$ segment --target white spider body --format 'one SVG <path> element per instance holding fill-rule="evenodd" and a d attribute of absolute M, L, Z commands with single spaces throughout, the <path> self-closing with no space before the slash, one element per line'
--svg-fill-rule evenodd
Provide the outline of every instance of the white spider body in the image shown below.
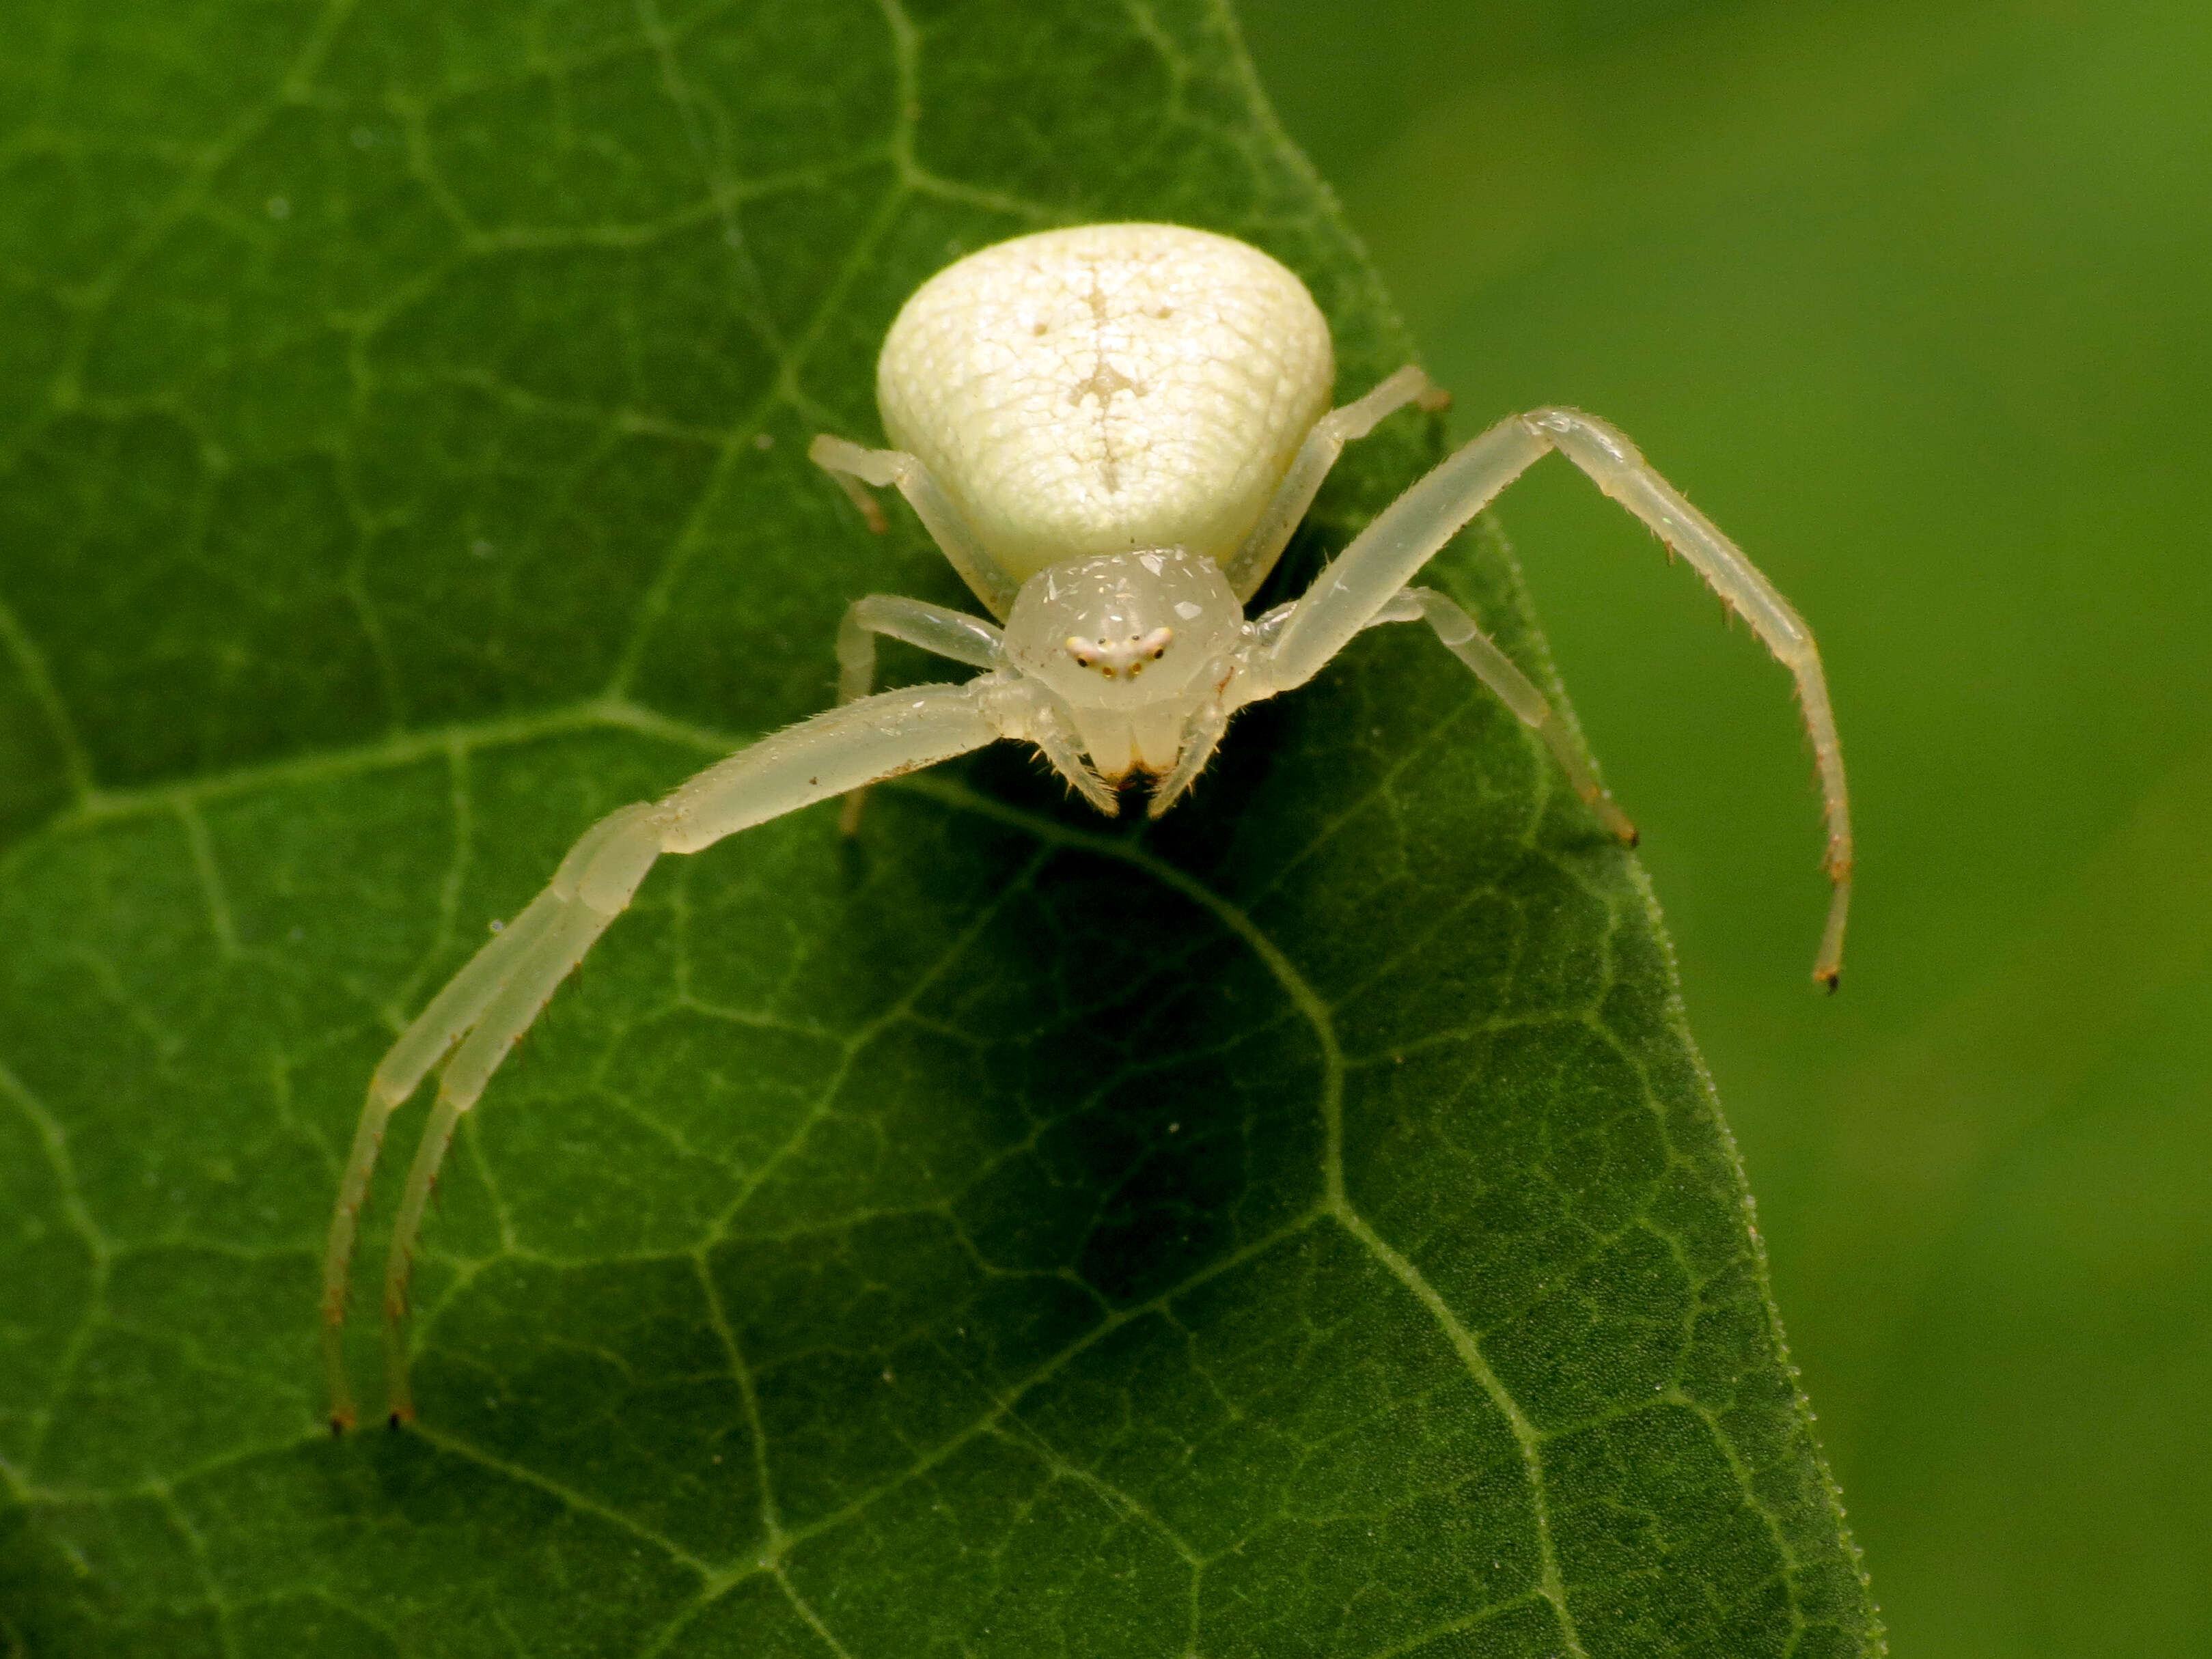
<path fill-rule="evenodd" d="M 878 368 L 880 411 L 898 450 L 870 450 L 825 434 L 811 451 L 880 531 L 881 512 L 861 486 L 896 485 L 983 605 L 1006 625 L 910 599 L 874 594 L 854 601 L 836 636 L 840 706 L 744 749 L 654 801 L 623 808 L 586 831 L 537 899 L 471 959 L 400 1036 L 374 1075 L 332 1218 L 322 1300 L 333 1427 L 354 1419 L 339 1340 L 359 1212 L 389 1115 L 444 1060 L 439 1094 L 401 1198 L 385 1276 L 384 1311 L 392 1421 L 411 1415 L 402 1325 L 410 1249 L 451 1134 L 516 1041 L 663 854 L 696 853 L 748 826 L 842 793 L 848 832 L 866 786 L 1006 738 L 1033 744 L 1073 787 L 1110 816 L 1126 779 L 1151 775 L 1152 816 L 1171 805 L 1205 767 L 1238 707 L 1302 685 L 1366 627 L 1421 621 L 1520 718 L 1615 836 L 1635 836 L 1538 688 L 1449 598 L 1409 583 L 1423 565 L 1526 467 L 1556 448 L 1688 560 L 1793 672 L 1824 790 L 1832 899 L 1814 975 L 1834 988 L 1848 899 L 1850 842 L 1842 760 L 1810 630 L 1737 548 L 1602 421 L 1562 408 L 1509 416 L 1459 448 L 1371 521 L 1302 597 L 1249 620 L 1244 611 L 1343 447 L 1398 408 L 1443 401 L 1419 368 L 1405 368 L 1351 404 L 1328 410 L 1334 371 L 1327 325 L 1297 277 L 1254 248 L 1208 233 L 1157 225 L 1105 225 L 1028 236 L 972 254 L 924 283 L 891 325 Z M 968 680 L 872 695 L 877 635 L 889 635 L 984 672 Z"/>
<path fill-rule="evenodd" d="M 878 398 L 887 436 L 927 466 L 982 544 L 1017 582 L 1068 557 L 1177 546 L 1224 563 L 1234 555 L 1328 401 L 1335 373 L 1328 324 L 1299 279 L 1272 258 L 1231 238 L 1169 226 L 1111 224 L 1044 233 L 990 247 L 939 273 L 907 301 L 888 332 L 878 362 Z"/>

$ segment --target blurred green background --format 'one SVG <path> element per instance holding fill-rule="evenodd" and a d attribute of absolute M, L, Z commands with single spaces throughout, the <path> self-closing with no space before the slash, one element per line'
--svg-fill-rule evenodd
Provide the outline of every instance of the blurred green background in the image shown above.
<path fill-rule="evenodd" d="M 1632 816 L 1680 950 L 1689 1010 L 1743 1146 L 1793 1346 L 1900 1656 L 2212 1654 L 2212 7 L 2172 2 L 1805 4 L 1804 0 L 1242 0 L 1249 44 L 1285 123 L 1342 196 L 1470 433 L 1505 410 L 1566 401 L 1610 416 L 1751 552 L 1814 625 L 1828 660 L 1855 790 L 1862 879 L 1844 994 L 1824 1004 L 1806 982 L 1823 901 L 1815 799 L 1784 676 L 1638 527 L 1556 460 L 1510 494 L 1502 510 L 1594 748 Z"/>

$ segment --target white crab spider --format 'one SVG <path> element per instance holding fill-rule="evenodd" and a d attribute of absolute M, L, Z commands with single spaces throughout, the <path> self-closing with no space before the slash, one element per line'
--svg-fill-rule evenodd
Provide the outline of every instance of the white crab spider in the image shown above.
<path fill-rule="evenodd" d="M 1297 277 L 1265 254 L 1225 236 L 1164 225 L 1103 224 L 1024 236 L 969 255 L 924 283 L 893 321 L 878 362 L 878 403 L 893 450 L 871 450 L 823 435 L 811 451 L 880 529 L 881 514 L 860 486 L 896 485 L 997 624 L 916 599 L 872 594 L 852 605 L 837 635 L 840 705 L 714 764 L 659 801 L 623 807 L 586 830 L 539 896 L 468 963 L 398 1038 L 374 1074 L 330 1228 L 322 1306 L 333 1429 L 354 1421 L 340 1341 L 358 1216 L 389 1115 L 452 1053 L 398 1205 L 382 1299 L 391 1421 L 412 1416 L 402 1322 L 412 1243 L 453 1129 L 517 1040 L 664 854 L 696 852 L 758 823 L 842 793 L 848 828 L 865 787 L 1005 738 L 1032 743 L 1077 792 L 1110 817 L 1125 780 L 1147 774 L 1155 817 L 1192 784 L 1239 708 L 1306 683 L 1365 627 L 1421 620 L 1547 744 L 1577 791 L 1624 842 L 1635 832 L 1569 742 L 1541 693 L 1449 598 L 1407 583 L 1435 553 L 1529 465 L 1557 448 L 1689 561 L 1794 675 L 1824 794 L 1832 901 L 1814 975 L 1832 990 L 1838 979 L 1851 857 L 1844 775 L 1825 680 L 1809 629 L 1742 553 L 1604 422 L 1558 407 L 1507 418 L 1456 451 L 1375 519 L 1302 597 L 1249 620 L 1243 613 L 1343 447 L 1400 407 L 1444 401 L 1419 368 L 1404 368 L 1350 405 L 1328 410 L 1335 368 L 1327 322 Z M 984 670 L 975 678 L 871 696 L 878 634 Z"/>

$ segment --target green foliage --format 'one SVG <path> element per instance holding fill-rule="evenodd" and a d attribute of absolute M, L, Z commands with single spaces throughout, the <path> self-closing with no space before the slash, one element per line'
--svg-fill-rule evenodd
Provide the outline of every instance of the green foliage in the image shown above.
<path fill-rule="evenodd" d="M 394 1030 L 596 816 L 827 700 L 836 613 L 869 587 L 960 597 L 910 524 L 875 542 L 802 453 L 817 428 L 872 437 L 872 349 L 900 298 L 954 253 L 1034 226 L 1118 216 L 1182 219 L 1249 236 L 1302 271 L 1338 325 L 1345 388 L 1359 390 L 1412 352 L 1326 197 L 1273 128 L 1218 9 L 849 5 L 48 4 L 41 51 L 9 54 L 0 273 L 14 298 L 0 453 L 0 1630 L 19 1654 L 1849 1655 L 1879 1637 L 1785 1363 L 1732 1149 L 1680 1019 L 1666 950 L 1642 883 L 1503 709 L 1410 630 L 1369 636 L 1315 688 L 1247 717 L 1197 799 L 1156 830 L 1101 824 L 1006 752 L 879 791 L 855 843 L 817 810 L 659 870 L 462 1132 L 418 1276 L 418 1427 L 331 1442 L 320 1429 L 313 1317 L 322 1228 L 366 1078 Z M 1411 422 L 1358 447 L 1292 562 L 1305 569 L 1436 453 Z M 1534 672 L 1549 675 L 1504 544 L 1486 533 L 1440 573 Z"/>

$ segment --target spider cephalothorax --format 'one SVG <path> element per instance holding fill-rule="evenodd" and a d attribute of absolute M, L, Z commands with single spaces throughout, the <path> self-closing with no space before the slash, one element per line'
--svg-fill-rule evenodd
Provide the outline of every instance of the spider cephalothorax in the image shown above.
<path fill-rule="evenodd" d="M 1218 563 L 1171 547 L 1091 557 L 1048 568 L 1024 582 L 1006 620 L 1004 661 L 1051 699 L 1053 715 L 1066 722 L 1093 772 L 1110 785 L 1133 772 L 1172 775 L 1206 708 L 1218 703 L 1246 642 L 1249 625 Z M 1155 793 L 1155 811 L 1164 810 L 1174 797 L 1164 789 Z M 1178 779 L 1177 793 L 1196 770 L 1193 766 Z"/>

